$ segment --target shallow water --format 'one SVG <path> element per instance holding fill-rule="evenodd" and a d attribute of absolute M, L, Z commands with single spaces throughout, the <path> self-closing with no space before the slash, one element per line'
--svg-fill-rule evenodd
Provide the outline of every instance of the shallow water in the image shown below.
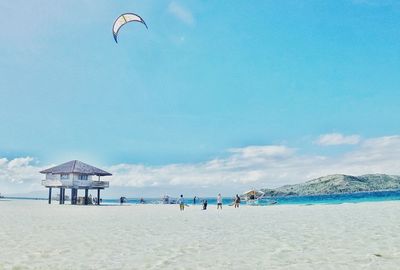
<path fill-rule="evenodd" d="M 314 204 L 330 204 L 353 203 L 369 202 L 390 201 L 395 201 L 400 200 L 400 189 L 395 191 L 387 191 L 365 192 L 346 194 L 317 195 L 311 196 L 296 196 L 280 197 L 268 198 L 257 201 L 254 205 L 261 206 L 270 206 L 272 202 L 285 205 L 290 204 L 303 204 L 307 205 Z M 200 197 L 202 198 L 197 198 L 196 203 L 198 205 L 202 204 L 202 200 L 207 200 L 209 205 L 216 205 L 216 197 Z M 161 204 L 161 198 L 145 198 L 145 204 Z M 119 199 L 103 199 L 103 204 L 119 204 Z M 1 200 L 46 200 L 48 199 L 19 198 L 15 198 L 9 197 Z M 140 204 L 140 198 L 128 198 L 127 204 Z M 226 197 L 222 199 L 224 205 L 231 205 L 234 198 Z M 193 205 L 193 198 L 185 198 L 185 203 L 189 205 Z M 245 202 L 241 203 L 245 205 Z"/>
<path fill-rule="evenodd" d="M 271 205 L 272 202 L 276 202 L 278 204 L 330 204 L 353 203 L 366 202 L 387 201 L 400 200 L 400 190 L 394 191 L 363 192 L 348 194 L 317 195 L 311 196 L 299 196 L 281 197 L 267 198 L 259 201 L 255 204 L 261 206 L 266 206 Z M 200 198 L 197 200 L 197 204 L 201 204 L 201 201 L 206 199 L 211 206 L 216 204 L 216 197 L 206 197 L 204 198 Z M 155 204 L 160 203 L 160 198 L 146 198 L 145 201 L 148 204 Z M 128 198 L 128 203 L 133 204 L 140 204 L 140 199 L 134 198 Z M 222 200 L 224 205 L 228 205 L 232 203 L 233 199 L 226 197 Z M 112 203 L 119 203 L 119 199 L 108 199 L 103 202 Z M 193 198 L 186 198 L 185 202 L 190 205 L 193 205 Z"/>

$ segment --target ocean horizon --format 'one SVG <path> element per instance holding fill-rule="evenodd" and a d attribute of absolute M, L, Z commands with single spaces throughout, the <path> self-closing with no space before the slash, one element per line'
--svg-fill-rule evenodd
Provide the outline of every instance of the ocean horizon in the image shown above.
<path fill-rule="evenodd" d="M 395 201 L 400 199 L 400 190 L 386 190 L 382 191 L 360 192 L 353 193 L 331 194 L 299 196 L 288 196 L 266 197 L 251 204 L 253 206 L 271 206 L 271 203 L 280 205 L 297 204 L 301 205 L 324 204 L 360 203 L 365 202 Z M 40 200 L 47 201 L 49 198 L 38 197 L 40 198 L 28 197 L 22 197 L 4 196 L 4 198 L 0 200 Z M 207 196 L 205 197 L 197 197 L 196 201 L 196 205 L 202 204 L 202 200 L 207 200 L 208 205 L 216 205 L 216 197 Z M 143 197 L 145 204 L 162 204 L 162 198 L 148 197 Z M 141 198 L 131 197 L 126 197 L 126 202 L 123 204 L 141 204 Z M 119 198 L 102 199 L 103 204 L 120 204 Z M 233 197 L 223 197 L 223 205 L 231 205 L 233 201 Z M 194 205 L 193 197 L 189 198 L 185 196 L 185 203 L 189 205 Z M 242 201 L 241 205 L 247 205 L 246 201 Z M 59 201 L 53 200 L 54 205 Z M 177 199 L 176 197 L 170 197 L 172 199 Z"/>

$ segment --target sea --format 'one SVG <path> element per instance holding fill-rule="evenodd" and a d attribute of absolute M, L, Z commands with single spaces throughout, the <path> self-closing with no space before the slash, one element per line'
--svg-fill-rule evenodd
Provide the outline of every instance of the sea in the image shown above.
<path fill-rule="evenodd" d="M 301 204 L 305 205 L 316 204 L 331 204 L 354 203 L 368 202 L 387 201 L 391 201 L 400 200 L 400 189 L 395 191 L 386 191 L 364 192 L 340 194 L 321 195 L 303 196 L 291 196 L 267 198 L 264 198 L 251 203 L 251 205 L 258 206 L 269 206 L 278 204 L 282 205 L 295 204 Z M 207 200 L 208 204 L 212 205 L 216 205 L 216 197 L 201 197 L 196 199 L 196 204 L 201 204 L 203 200 Z M 233 203 L 233 197 L 223 197 L 223 204 L 228 205 Z M 145 203 L 161 203 L 161 200 L 156 198 L 151 198 L 145 199 Z M 136 204 L 140 203 L 140 199 L 128 199 L 128 203 Z M 185 198 L 185 203 L 191 205 L 194 203 L 193 198 Z M 120 200 L 105 200 L 106 202 L 113 203 L 118 203 Z M 245 202 L 241 201 L 244 205 Z"/>
<path fill-rule="evenodd" d="M 331 204 L 354 203 L 370 202 L 389 201 L 393 201 L 400 200 L 400 190 L 396 190 L 394 191 L 386 191 L 364 192 L 340 194 L 321 195 L 303 196 L 288 196 L 282 197 L 264 198 L 251 203 L 251 205 L 256 206 L 287 205 L 292 204 L 308 205 L 319 204 Z M 195 204 L 201 204 L 205 199 L 209 205 L 216 205 L 216 197 L 197 197 Z M 162 198 L 144 198 L 144 204 L 162 204 Z M 29 200 L 48 200 L 44 198 L 14 197 L 6 197 L 1 200 L 14 200 L 18 199 Z M 125 204 L 142 204 L 140 198 L 126 198 Z M 103 199 L 102 204 L 119 204 L 120 199 Z M 233 201 L 233 197 L 223 197 L 223 205 L 230 205 Z M 189 205 L 194 205 L 194 199 L 185 197 L 185 203 Z M 178 198 L 170 198 L 173 202 Z M 242 201 L 242 205 L 247 203 Z"/>

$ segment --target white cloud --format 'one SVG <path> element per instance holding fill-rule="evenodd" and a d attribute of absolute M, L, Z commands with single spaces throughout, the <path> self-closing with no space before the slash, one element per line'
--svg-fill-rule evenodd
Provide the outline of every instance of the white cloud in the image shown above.
<path fill-rule="evenodd" d="M 269 146 L 250 146 L 242 148 L 234 148 L 229 151 L 230 152 L 235 154 L 239 156 L 242 156 L 246 158 L 253 157 L 273 157 L 286 156 L 292 154 L 294 150 L 284 146 L 278 145 L 271 145 Z"/>
<path fill-rule="evenodd" d="M 33 157 L 22 157 L 9 160 L 5 158 L 0 158 L 0 193 L 7 193 L 28 192 L 41 189 L 41 176 L 39 172 L 41 168 L 31 164 L 33 163 Z"/>
<path fill-rule="evenodd" d="M 346 136 L 342 134 L 338 133 L 332 133 L 328 134 L 325 134 L 320 136 L 316 142 L 316 144 L 327 146 L 334 145 L 352 145 L 357 144 L 359 143 L 361 139 L 359 135 L 350 135 Z"/>
<path fill-rule="evenodd" d="M 372 173 L 400 174 L 400 166 L 396 165 L 400 163 L 400 136 L 386 136 L 377 138 L 368 139 L 359 144 L 356 149 L 335 157 L 323 156 L 317 154 L 311 155 L 303 155 L 294 149 L 282 145 L 260 146 L 251 146 L 229 150 L 229 155 L 224 158 L 216 158 L 203 163 L 189 164 L 176 164 L 156 167 L 130 164 L 118 165 L 108 168 L 114 173 L 113 183 L 117 185 L 143 187 L 157 184 L 158 187 L 175 186 L 207 187 L 211 189 L 234 189 L 243 190 L 250 187 L 273 187 L 301 182 L 324 175 L 339 173 L 357 175 Z"/>
<path fill-rule="evenodd" d="M 188 9 L 173 1 L 173 2 L 170 3 L 168 7 L 168 11 L 181 21 L 185 23 L 185 24 L 192 25 L 194 22 L 194 18 L 192 14 Z"/>
<path fill-rule="evenodd" d="M 25 157 L 21 158 L 16 158 L 8 162 L 8 165 L 7 165 L 9 169 L 13 169 L 17 168 L 25 167 L 29 166 L 29 163 L 33 161 L 33 158 L 31 157 Z"/>
<path fill-rule="evenodd" d="M 317 154 L 303 155 L 298 150 L 283 145 L 253 146 L 231 149 L 227 152 L 227 156 L 212 159 L 201 163 L 183 164 L 172 164 L 161 166 L 149 166 L 138 164 L 117 164 L 104 169 L 108 170 L 114 175 L 109 178 L 112 187 L 132 187 L 142 190 L 146 188 L 157 188 L 161 195 L 165 189 L 184 190 L 201 190 L 209 195 L 221 190 L 226 194 L 242 191 L 252 187 L 273 187 L 301 182 L 324 175 L 340 173 L 354 175 L 374 173 L 400 174 L 400 136 L 385 136 L 376 138 L 366 139 L 359 143 L 356 148 L 338 156 L 322 156 Z M 30 157 L 9 160 L 4 158 L 0 158 L 0 193 L 11 192 L 18 193 L 44 189 L 39 184 L 42 177 L 39 172 L 44 166 L 32 165 L 34 160 Z"/>

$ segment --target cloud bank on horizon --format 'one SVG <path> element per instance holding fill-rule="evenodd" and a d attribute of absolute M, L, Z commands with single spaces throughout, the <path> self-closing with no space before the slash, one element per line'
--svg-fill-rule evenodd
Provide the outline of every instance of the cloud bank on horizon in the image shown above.
<path fill-rule="evenodd" d="M 177 164 L 170 164 L 162 166 L 148 166 L 140 164 L 116 164 L 103 169 L 111 171 L 113 175 L 110 179 L 112 187 L 155 188 L 162 194 L 163 189 L 174 187 L 177 189 L 189 187 L 193 190 L 200 189 L 204 191 L 214 192 L 214 190 L 226 190 L 239 192 L 252 187 L 263 188 L 297 183 L 321 176 L 338 173 L 342 174 L 359 175 L 373 173 L 400 174 L 400 169 L 398 165 L 400 161 L 400 135 L 371 138 L 360 141 L 356 148 L 334 156 L 328 156 L 316 154 L 300 154 L 298 149 L 292 148 L 285 145 L 271 145 L 249 146 L 241 148 L 229 149 L 226 157 L 216 158 L 199 163 Z M 3 193 L 28 192 L 43 189 L 40 185 L 41 176 L 38 172 L 42 169 L 49 166 L 40 165 L 31 157 L 22 157 L 9 160 L 5 158 L 0 158 L 0 184 Z"/>

